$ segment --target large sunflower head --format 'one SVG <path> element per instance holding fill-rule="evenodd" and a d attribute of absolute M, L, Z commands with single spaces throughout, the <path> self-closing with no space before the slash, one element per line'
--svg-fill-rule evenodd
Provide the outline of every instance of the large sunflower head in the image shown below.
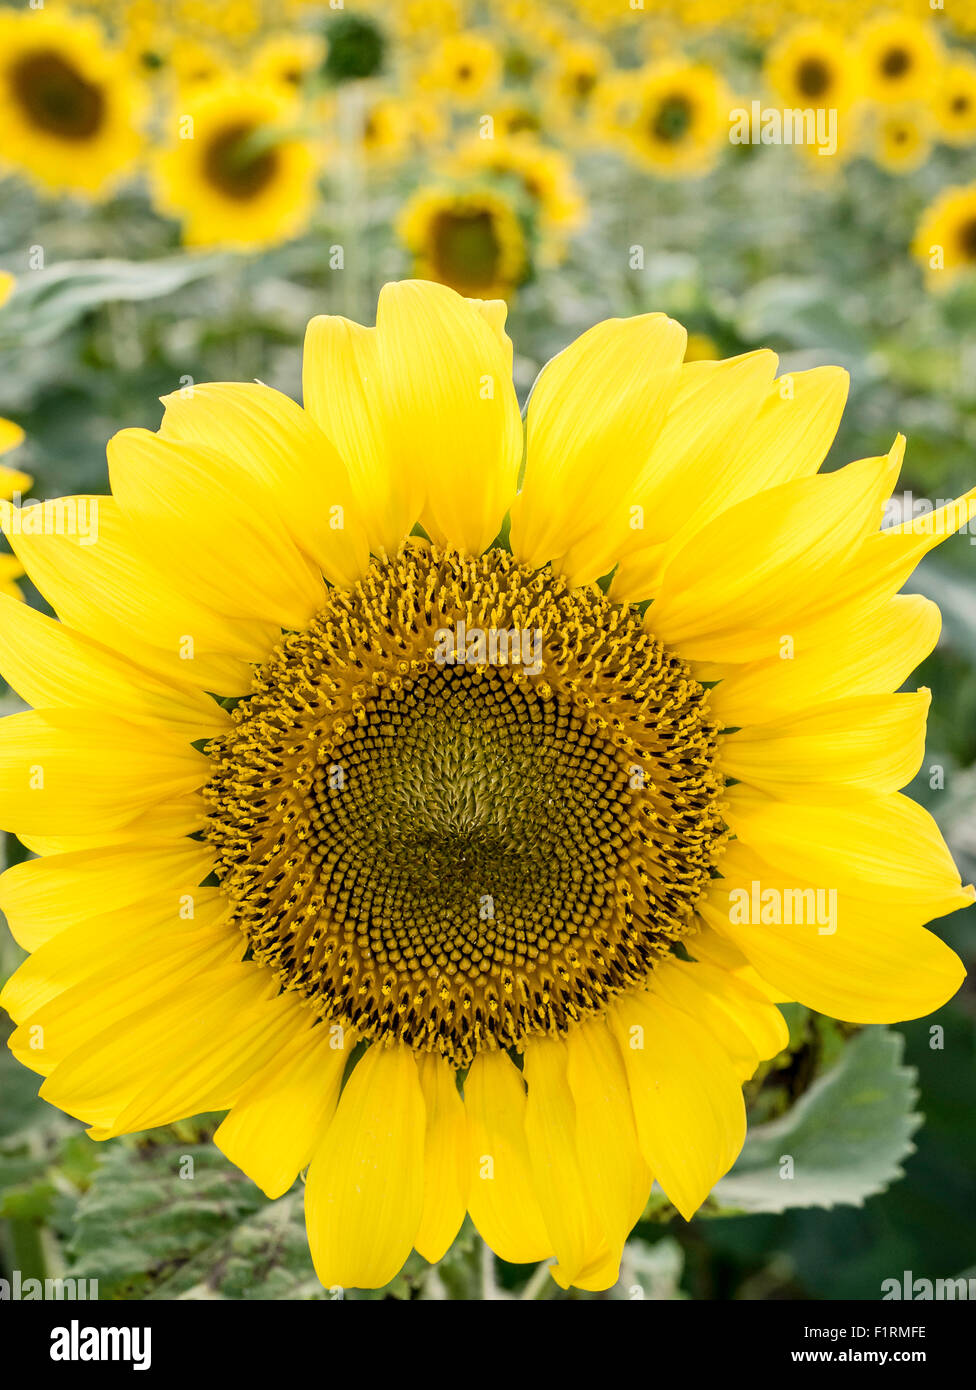
<path fill-rule="evenodd" d="M 469 1213 L 488 1245 L 511 1263 L 555 1257 L 559 1283 L 606 1289 L 654 1179 L 687 1219 L 738 1155 L 745 1123 L 741 1083 L 788 1040 L 777 998 L 864 1023 L 915 1017 L 945 1002 L 962 979 L 962 965 L 924 923 L 971 901 L 931 817 L 900 793 L 922 758 L 928 692 L 895 693 L 939 635 L 935 605 L 895 594 L 919 558 L 976 511 L 976 492 L 915 523 L 879 530 L 903 448 L 820 475 L 846 398 L 846 373 L 826 366 L 779 377 L 774 353 L 685 363 L 685 331 L 660 313 L 597 324 L 545 366 L 520 418 L 503 306 L 419 281 L 384 288 L 374 329 L 326 316 L 308 325 L 303 406 L 259 383 L 203 385 L 167 398 L 160 431 L 124 430 L 108 446 L 112 496 L 99 499 L 98 544 L 11 528 L 11 543 L 59 619 L 7 602 L 0 631 L 2 673 L 35 709 L 0 723 L 0 820 L 39 854 L 0 879 L 0 904 L 30 957 L 4 988 L 15 1054 L 45 1078 L 41 1094 L 105 1137 L 225 1109 L 216 1144 L 274 1197 L 306 1167 L 305 1210 L 315 1268 L 326 1285 L 384 1285 L 412 1250 L 438 1260 Z"/>
<path fill-rule="evenodd" d="M 929 280 L 934 285 L 951 281 L 961 273 L 976 270 L 976 184 L 945 189 L 925 211 L 918 225 L 912 249 L 916 257 L 930 272 Z"/>
<path fill-rule="evenodd" d="M 311 142 L 294 133 L 294 99 L 274 86 L 262 86 L 250 81 L 230 80 L 188 95 L 183 108 L 170 111 L 170 143 L 155 157 L 153 186 L 154 202 L 160 211 L 181 221 L 185 244 L 253 247 L 284 241 L 305 229 L 313 206 L 316 171 Z"/>
<path fill-rule="evenodd" d="M 931 26 L 913 18 L 891 14 L 881 16 L 866 23 L 858 32 L 858 44 L 866 95 L 877 101 L 899 103 L 929 100 L 935 95 L 943 59 L 941 46 Z"/>
<path fill-rule="evenodd" d="M 632 104 L 624 129 L 629 148 L 646 167 L 660 174 L 677 177 L 696 176 L 710 170 L 728 134 L 729 98 L 721 78 L 708 65 L 675 60 L 654 62 L 640 75 L 631 94 Z"/>
<path fill-rule="evenodd" d="M 516 200 L 502 188 L 476 183 L 458 187 L 432 187 L 419 189 L 406 203 L 397 222 L 397 234 L 413 257 L 417 274 L 471 296 L 508 300 L 531 271 L 531 238 L 528 222 Z"/>
<path fill-rule="evenodd" d="M 804 24 L 788 31 L 769 51 L 765 64 L 765 75 L 770 88 L 783 106 L 793 109 L 822 108 L 846 108 L 857 98 L 859 88 L 857 63 L 843 32 L 821 24 Z"/>
<path fill-rule="evenodd" d="M 105 195 L 132 167 L 142 145 L 139 127 L 143 103 L 141 90 L 124 56 L 109 47 L 95 21 L 40 9 L 22 12 L 0 11 L 0 164 L 25 172 L 45 189 L 96 197 Z"/>

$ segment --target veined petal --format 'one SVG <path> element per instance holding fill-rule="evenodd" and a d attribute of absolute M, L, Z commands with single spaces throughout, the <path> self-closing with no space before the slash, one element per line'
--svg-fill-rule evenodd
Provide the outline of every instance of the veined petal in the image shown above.
<path fill-rule="evenodd" d="M 353 498 L 347 470 L 337 450 L 308 413 L 288 397 L 258 382 L 198 384 L 163 398 L 165 412 L 159 433 L 162 438 L 214 448 L 238 467 L 242 467 L 271 495 L 293 540 L 333 584 L 353 585 L 368 566 L 369 550 L 363 519 Z"/>
<path fill-rule="evenodd" d="M 0 722 L 0 824 L 13 831 L 77 834 L 119 829 L 148 808 L 199 788 L 206 779 L 208 763 L 204 756 L 157 725 L 153 730 L 118 720 L 106 724 L 90 712 L 74 710 L 45 710 L 9 715 Z"/>
<path fill-rule="evenodd" d="M 336 1114 L 308 1169 L 305 1198 L 306 1223 L 315 1270 L 324 1286 L 383 1287 L 396 1275 L 413 1246 L 423 1210 L 425 1112 L 414 1054 L 402 1045 L 368 1047 L 343 1088 Z"/>
<path fill-rule="evenodd" d="M 924 1015 L 942 1006 L 956 992 L 966 974 L 962 962 L 937 936 L 920 925 L 926 909 L 857 897 L 857 888 L 830 889 L 771 866 L 740 843 L 734 843 L 722 861 L 723 879 L 716 879 L 698 910 L 716 933 L 737 947 L 766 980 L 790 997 L 828 1016 L 859 1023 L 891 1023 Z"/>
<path fill-rule="evenodd" d="M 803 623 L 780 652 L 766 659 L 730 668 L 709 694 L 709 704 L 715 718 L 727 726 L 741 726 L 777 718 L 842 697 L 888 694 L 897 690 L 937 643 L 942 620 L 937 605 L 920 595 L 897 595 L 881 607 L 840 607 L 835 614 L 832 633 L 827 640 L 810 642 Z"/>
<path fill-rule="evenodd" d="M 126 522 L 113 497 L 81 499 L 97 506 L 97 539 L 89 546 L 81 536 L 27 533 L 15 526 L 7 531 L 9 541 L 29 577 L 49 601 L 62 621 L 111 649 L 130 655 L 137 663 L 174 681 L 186 681 L 220 694 L 242 694 L 249 689 L 252 672 L 249 662 L 265 660 L 279 632 L 275 625 L 252 620 L 231 622 L 191 596 L 183 595 L 148 560 L 134 530 Z"/>
<path fill-rule="evenodd" d="M 514 496 L 523 449 L 522 424 L 507 354 L 487 318 L 472 305 L 447 287 L 417 280 L 383 286 L 376 315 L 387 449 L 396 468 L 425 480 L 425 512 L 433 519 L 438 539 L 477 555 L 485 550 L 498 533 Z"/>
<path fill-rule="evenodd" d="M 584 1181 L 576 1151 L 576 1110 L 567 1077 L 567 1049 L 562 1041 L 536 1037 L 527 1044 L 524 1053 L 524 1072 L 527 1088 L 525 1131 L 534 1186 L 558 1264 L 550 1271 L 561 1286 L 569 1287 L 585 1268 L 608 1262 L 609 1242 Z M 612 1271 L 607 1287 L 616 1280 L 616 1270 Z"/>
<path fill-rule="evenodd" d="M 929 812 L 902 794 L 857 799 L 849 803 L 807 804 L 780 801 L 738 785 L 728 789 L 726 819 L 740 841 L 790 878 L 873 898 L 880 904 L 913 906 L 933 918 L 972 902 L 972 890 L 964 889 L 943 837 Z"/>
<path fill-rule="evenodd" d="M 533 1182 L 525 1133 L 526 1089 L 520 1073 L 505 1053 L 490 1051 L 476 1055 L 465 1081 L 464 1100 L 468 1126 L 471 1172 L 468 1209 L 475 1226 L 490 1248 L 501 1258 L 512 1263 L 540 1262 L 554 1252 Z"/>
<path fill-rule="evenodd" d="M 467 1206 L 469 1175 L 467 1132 L 463 1101 L 457 1087 L 455 1070 L 436 1053 L 422 1053 L 418 1059 L 418 1071 L 426 1109 L 426 1128 L 424 1162 L 424 1209 L 414 1244 L 419 1253 L 432 1264 L 438 1262 L 447 1251 L 461 1227 Z"/>
<path fill-rule="evenodd" d="M 168 575 L 175 589 L 202 599 L 227 617 L 274 623 L 282 627 L 302 628 L 321 605 L 325 592 L 321 577 L 300 553 L 280 520 L 273 495 L 231 461 L 211 449 L 164 438 L 145 429 L 126 429 L 113 436 L 107 447 L 112 492 L 124 514 L 136 529 L 151 561 Z"/>
<path fill-rule="evenodd" d="M 731 1059 L 703 1025 L 650 992 L 632 991 L 621 996 L 608 1013 L 608 1021 L 620 1047 L 628 1077 L 639 1142 L 643 1156 L 661 1187 L 686 1220 L 690 1219 L 719 1178 L 732 1166 L 745 1137 L 745 1112 L 740 1083 Z"/>
<path fill-rule="evenodd" d="M 214 1134 L 215 1145 L 273 1200 L 289 1189 L 300 1171 L 309 1163 L 336 1111 L 343 1074 L 356 1040 L 353 1031 L 336 1027 L 327 1022 L 317 1025 L 300 1003 L 289 1022 L 292 1033 L 281 1037 L 279 1050 L 253 1077 Z"/>
<path fill-rule="evenodd" d="M 0 669 L 8 683 L 29 703 L 37 707 L 71 706 L 117 714 L 132 721 L 164 722 L 184 733 L 188 741 L 212 737 L 223 731 L 231 722 L 228 712 L 199 688 L 166 681 L 147 672 L 87 637 L 43 615 L 34 608 L 0 595 Z"/>
<path fill-rule="evenodd" d="M 618 1046 L 603 1020 L 594 1020 L 572 1028 L 565 1038 L 568 1057 L 567 1074 L 576 1112 L 576 1148 L 582 1182 L 618 1264 L 625 1240 L 647 1203 L 653 1178 L 640 1152 L 627 1078 Z"/>
<path fill-rule="evenodd" d="M 12 865 L 0 877 L 0 906 L 17 943 L 30 952 L 75 922 L 168 892 L 176 909 L 195 902 L 197 888 L 213 868 L 214 854 L 211 845 L 184 838 L 156 842 L 141 840 L 136 844 L 55 854 Z"/>
<path fill-rule="evenodd" d="M 638 479 L 645 468 L 675 390 L 686 341 L 684 329 L 661 313 L 607 321 L 592 327 L 545 366 L 534 385 L 527 408 L 526 472 L 523 488 L 512 509 L 511 545 L 517 559 L 538 567 L 550 560 L 574 583 L 589 582 L 612 568 L 620 538 L 626 531 Z"/>
<path fill-rule="evenodd" d="M 828 451 L 840 421 L 849 386 L 848 373 L 836 367 L 821 367 L 783 377 L 772 383 L 757 413 L 756 394 L 776 360 L 770 353 L 756 353 L 721 364 L 729 390 L 727 405 L 712 398 L 724 381 L 719 371 L 693 381 L 698 390 L 680 392 L 655 454 L 671 449 L 675 460 L 671 470 L 650 484 L 648 495 L 643 498 L 645 528 L 629 537 L 611 587 L 614 597 L 626 602 L 655 597 L 666 565 L 698 529 L 734 505 L 766 489 L 816 473 Z M 744 384 L 743 367 L 750 369 Z"/>
<path fill-rule="evenodd" d="M 723 738 L 721 759 L 726 774 L 781 799 L 809 801 L 855 795 L 879 796 L 899 790 L 913 779 L 923 759 L 930 692 L 925 688 L 916 693 L 854 696 L 767 723 L 746 726 Z"/>
<path fill-rule="evenodd" d="M 788 1045 L 789 1031 L 782 1014 L 759 990 L 728 971 L 701 961 L 690 962 L 674 960 L 657 966 L 653 978 L 654 993 L 683 1011 L 708 1029 L 732 1061 L 741 1080 L 751 1078 L 761 1061 L 775 1056 Z"/>
<path fill-rule="evenodd" d="M 837 569 L 851 549 L 880 523 L 882 503 L 905 444 L 901 438 L 890 456 L 853 463 L 833 473 L 801 479 L 759 493 L 710 522 L 677 553 L 664 573 L 660 595 L 648 611 L 648 625 L 655 635 L 688 659 L 745 661 L 779 652 L 781 634 L 826 592 L 836 594 Z"/>

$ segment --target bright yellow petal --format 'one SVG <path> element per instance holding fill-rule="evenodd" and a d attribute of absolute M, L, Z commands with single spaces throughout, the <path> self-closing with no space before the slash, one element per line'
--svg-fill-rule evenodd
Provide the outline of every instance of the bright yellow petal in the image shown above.
<path fill-rule="evenodd" d="M 343 1074 L 356 1040 L 351 1030 L 332 1027 L 328 1022 L 315 1024 L 309 1010 L 303 1009 L 295 1013 L 293 1037 L 281 1039 L 280 1047 L 268 1063 L 256 1073 L 214 1135 L 215 1145 L 272 1199 L 288 1191 L 298 1174 L 310 1161 L 336 1111 Z"/>
<path fill-rule="evenodd" d="M 308 1169 L 305 1198 L 306 1223 L 315 1270 L 323 1285 L 368 1288 L 382 1287 L 398 1273 L 413 1245 L 423 1211 L 425 1112 L 415 1059 L 408 1047 L 371 1045 L 355 1067 L 344 1088 L 334 1118 Z"/>
<path fill-rule="evenodd" d="M 16 832 L 47 834 L 80 834 L 119 829 L 149 808 L 200 787 L 207 777 L 207 759 L 189 744 L 155 726 L 152 730 L 117 719 L 107 723 L 90 712 L 71 710 L 43 710 L 10 715 L 0 721 L 0 825 Z"/>
<path fill-rule="evenodd" d="M 436 1263 L 446 1253 L 461 1227 L 467 1206 L 469 1171 L 466 1122 L 463 1102 L 457 1087 L 455 1071 L 441 1056 L 425 1052 L 418 1057 L 418 1069 L 426 1110 L 426 1127 L 424 1169 L 424 1210 L 414 1243 L 419 1253 L 431 1263 Z"/>
<path fill-rule="evenodd" d="M 164 570 L 177 590 L 201 599 L 229 618 L 255 619 L 301 629 L 322 604 L 325 590 L 321 578 L 292 542 L 277 511 L 274 496 L 235 464 L 213 450 L 166 439 L 147 430 L 127 429 L 113 436 L 107 447 L 112 493 L 155 565 Z"/>
<path fill-rule="evenodd" d="M 686 338 L 683 328 L 661 313 L 609 320 L 594 326 L 545 366 L 535 384 L 527 408 L 526 470 L 523 489 L 512 510 L 511 549 L 520 561 L 538 567 L 550 560 L 575 583 L 590 582 L 613 567 L 619 538 L 626 531 L 637 480 L 646 466 L 677 384 Z"/>
<path fill-rule="evenodd" d="M 897 791 L 911 781 L 923 761 L 930 691 L 924 689 L 916 693 L 856 696 L 764 724 L 749 725 L 723 738 L 721 760 L 724 773 L 781 799 L 808 801 L 855 794 L 877 796 Z"/>
<path fill-rule="evenodd" d="M 464 1099 L 468 1126 L 470 1173 L 468 1211 L 482 1238 L 499 1257 L 511 1263 L 537 1262 L 554 1253 L 532 1179 L 525 1132 L 526 1096 L 523 1078 L 505 1053 L 483 1052 L 475 1057 L 465 1081 Z"/>
<path fill-rule="evenodd" d="M 346 467 L 336 450 L 310 416 L 290 398 L 259 383 L 213 383 L 194 386 L 163 398 L 166 411 L 159 431 L 162 438 L 213 448 L 244 470 L 271 494 L 294 541 L 321 569 L 331 584 L 352 585 L 361 577 L 370 559 L 365 529 L 353 498 Z"/>
<path fill-rule="evenodd" d="M 729 1169 L 740 1151 L 745 1134 L 745 1113 L 740 1082 L 730 1058 L 703 1025 L 649 992 L 628 992 L 618 999 L 607 1016 L 626 1066 L 641 1151 L 657 1181 L 685 1219 L 689 1221 L 719 1178 Z"/>

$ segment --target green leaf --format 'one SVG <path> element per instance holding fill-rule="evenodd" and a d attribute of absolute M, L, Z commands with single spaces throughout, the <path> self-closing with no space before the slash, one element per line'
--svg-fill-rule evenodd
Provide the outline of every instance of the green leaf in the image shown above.
<path fill-rule="evenodd" d="M 212 275 L 217 268 L 226 264 L 226 257 L 219 255 L 181 255 L 152 261 L 133 262 L 112 259 L 63 262 L 23 278 L 0 319 L 0 345 L 44 344 L 54 341 L 71 325 L 91 310 L 109 302 L 150 300 L 165 297 L 194 282 Z"/>
<path fill-rule="evenodd" d="M 917 1096 L 914 1070 L 901 1065 L 904 1041 L 900 1034 L 874 1027 L 865 1029 L 847 1044 L 833 1068 L 820 1077 L 785 1115 L 750 1132 L 735 1168 L 715 1186 L 708 1209 L 711 1214 L 776 1213 L 799 1207 L 859 1206 L 903 1175 L 900 1162 L 915 1149 L 910 1139 L 922 1120 L 913 1110 Z M 791 1158 L 793 1177 L 781 1176 L 781 1160 Z"/>

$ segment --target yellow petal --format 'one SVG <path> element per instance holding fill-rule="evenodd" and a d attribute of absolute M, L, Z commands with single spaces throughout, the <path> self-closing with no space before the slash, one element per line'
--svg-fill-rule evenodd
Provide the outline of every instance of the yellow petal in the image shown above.
<path fill-rule="evenodd" d="M 648 611 L 648 628 L 687 659 L 746 661 L 778 651 L 780 635 L 825 593 L 835 595 L 838 568 L 851 549 L 880 523 L 882 503 L 904 444 L 901 440 L 890 457 L 857 461 L 833 473 L 797 480 L 759 493 L 710 522 L 680 550 L 665 570 L 660 595 Z"/>
<path fill-rule="evenodd" d="M 920 924 L 924 909 L 873 902 L 847 890 L 828 890 L 811 882 L 774 868 L 737 843 L 722 860 L 724 878 L 715 881 L 699 910 L 711 927 L 744 954 L 764 978 L 788 997 L 829 1016 L 856 1023 L 891 1023 L 926 1015 L 943 1005 L 956 992 L 966 975 L 961 961 L 938 937 Z M 763 921 L 763 892 L 774 892 L 779 921 Z"/>
<path fill-rule="evenodd" d="M 115 435 L 106 447 L 113 495 L 140 538 L 151 561 L 167 575 L 176 589 L 207 602 L 218 612 L 232 618 L 253 619 L 301 629 L 322 604 L 325 592 L 322 579 L 292 542 L 277 511 L 273 495 L 231 461 L 212 450 L 167 439 L 143 429 L 127 429 Z"/>
<path fill-rule="evenodd" d="M 680 1009 L 707 1028 L 732 1061 L 741 1080 L 751 1078 L 760 1062 L 776 1055 L 788 1045 L 789 1032 L 782 1014 L 762 993 L 730 972 L 700 961 L 692 962 L 673 960 L 656 967 L 653 978 L 654 994 Z"/>
<path fill-rule="evenodd" d="M 576 1150 L 576 1110 L 567 1077 L 567 1050 L 562 1040 L 540 1038 L 529 1041 L 524 1051 L 524 1073 L 527 1089 L 525 1129 L 534 1187 L 558 1263 L 551 1272 L 563 1288 L 571 1285 L 584 1269 L 596 1263 L 605 1264 L 609 1254 L 609 1242 L 583 1178 Z"/>
<path fill-rule="evenodd" d="M 719 1178 L 729 1169 L 740 1151 L 745 1134 L 745 1113 L 740 1084 L 730 1058 L 705 1027 L 651 993 L 630 991 L 619 998 L 607 1016 L 621 1050 L 629 1083 L 641 1151 L 657 1181 L 685 1219 L 689 1221 Z"/>
<path fill-rule="evenodd" d="M 207 777 L 207 759 L 189 744 L 155 726 L 152 730 L 117 719 L 108 723 L 89 712 L 73 710 L 45 710 L 9 715 L 0 722 L 0 823 L 7 829 L 26 832 L 76 834 L 118 829 L 136 818 L 142 811 L 200 787 Z"/>
<path fill-rule="evenodd" d="M 212 383 L 195 386 L 162 398 L 166 409 L 159 433 L 164 438 L 213 448 L 257 480 L 271 494 L 293 540 L 319 567 L 332 584 L 353 585 L 368 566 L 369 554 L 363 521 L 354 502 L 346 468 L 337 451 L 309 415 L 290 398 L 259 383 Z"/>
<path fill-rule="evenodd" d="M 680 393 L 655 453 L 672 452 L 672 468 L 652 483 L 644 502 L 645 528 L 630 537 L 612 584 L 613 597 L 630 602 L 655 596 L 663 570 L 684 543 L 709 520 L 762 490 L 816 473 L 835 436 L 848 392 L 849 375 L 840 368 L 820 367 L 779 379 L 769 388 L 758 413 L 756 392 L 763 387 L 772 354 L 755 353 L 720 364 L 690 393 Z"/>
<path fill-rule="evenodd" d="M 660 313 L 606 321 L 590 329 L 545 366 L 534 385 L 527 408 L 526 471 L 523 489 L 512 509 L 511 545 L 515 557 L 538 567 L 550 560 L 575 583 L 589 582 L 612 568 L 621 535 L 625 533 L 638 479 L 646 466 L 676 386 L 687 335 L 680 325 Z"/>
<path fill-rule="evenodd" d="M 314 1026 L 309 1011 L 303 1008 L 295 1014 L 293 1037 L 283 1038 L 274 1056 L 257 1072 L 214 1134 L 215 1145 L 273 1200 L 288 1190 L 298 1174 L 310 1161 L 336 1111 L 343 1074 L 356 1040 L 354 1034 L 325 1022 Z"/>
<path fill-rule="evenodd" d="M 366 1050 L 344 1087 L 334 1119 L 313 1158 L 307 1176 L 305 1199 L 306 1223 L 315 1270 L 323 1285 L 366 1288 L 382 1287 L 396 1275 L 413 1246 L 423 1209 L 425 1113 L 413 1052 L 400 1045 L 372 1045 Z"/>
<path fill-rule="evenodd" d="M 899 689 L 912 671 L 937 645 L 942 619 L 936 604 L 919 595 L 898 595 L 881 606 L 843 606 L 836 610 L 833 627 L 827 640 L 811 642 L 802 622 L 789 643 L 767 659 L 730 668 L 708 696 L 713 716 L 726 726 L 740 726 L 773 719 L 844 696 L 888 694 Z"/>
<path fill-rule="evenodd" d="M 213 868 L 213 847 L 187 838 L 158 842 L 139 841 L 138 845 L 76 851 L 34 859 L 10 866 L 0 877 L 0 905 L 15 940 L 29 952 L 72 924 L 102 912 L 109 912 L 168 891 L 176 908 L 194 902 L 195 890 Z"/>
<path fill-rule="evenodd" d="M 163 680 L 135 666 L 131 662 L 25 604 L 0 596 L 0 667 L 6 680 L 28 703 L 37 707 L 78 706 L 137 721 L 161 721 L 178 728 L 188 741 L 214 737 L 231 723 L 229 712 L 198 688 Z"/>
<path fill-rule="evenodd" d="M 512 1263 L 538 1262 L 554 1252 L 533 1183 L 525 1133 L 526 1095 L 522 1075 L 503 1052 L 483 1052 L 475 1057 L 465 1081 L 464 1098 L 469 1137 L 470 1185 L 467 1210 L 483 1239 L 500 1258 Z"/>
<path fill-rule="evenodd" d="M 467 1205 L 469 1171 L 466 1122 L 463 1102 L 457 1087 L 455 1071 L 441 1056 L 425 1052 L 418 1057 L 418 1069 L 426 1110 L 426 1126 L 424 1168 L 424 1206 L 422 1218 L 414 1242 L 416 1249 L 428 1262 L 435 1263 L 446 1253 L 462 1225 Z"/>
<path fill-rule="evenodd" d="M 723 738 L 721 760 L 724 773 L 781 799 L 810 801 L 852 794 L 877 796 L 897 791 L 911 781 L 923 761 L 930 691 L 913 693 L 855 696 L 771 722 L 747 726 Z"/>
<path fill-rule="evenodd" d="M 136 532 L 126 523 L 112 497 L 82 499 L 97 508 L 97 540 L 89 546 L 78 535 L 28 534 L 14 527 L 7 532 L 11 545 L 29 577 L 66 624 L 173 681 L 186 681 L 221 694 L 244 694 L 250 687 L 252 672 L 249 662 L 265 660 L 279 632 L 276 626 L 251 620 L 230 622 L 202 603 L 179 592 L 147 559 Z"/>
<path fill-rule="evenodd" d="M 726 819 L 737 838 L 785 875 L 806 883 L 827 885 L 887 904 L 913 905 L 933 917 L 966 905 L 973 896 L 961 886 L 959 874 L 937 825 L 928 812 L 904 795 L 897 794 L 834 804 L 803 804 L 775 800 L 738 785 L 728 789 Z"/>
<path fill-rule="evenodd" d="M 381 290 L 376 317 L 387 449 L 396 469 L 425 480 L 425 510 L 435 523 L 437 538 L 477 555 L 494 540 L 514 497 L 522 453 L 522 423 L 505 350 L 483 314 L 449 288 L 416 280 L 387 285 Z"/>
<path fill-rule="evenodd" d="M 653 1178 L 640 1153 L 627 1078 L 618 1046 L 602 1019 L 572 1027 L 566 1038 L 568 1057 L 567 1074 L 576 1112 L 576 1147 L 582 1182 L 618 1264 L 624 1241 L 645 1207 Z"/>

